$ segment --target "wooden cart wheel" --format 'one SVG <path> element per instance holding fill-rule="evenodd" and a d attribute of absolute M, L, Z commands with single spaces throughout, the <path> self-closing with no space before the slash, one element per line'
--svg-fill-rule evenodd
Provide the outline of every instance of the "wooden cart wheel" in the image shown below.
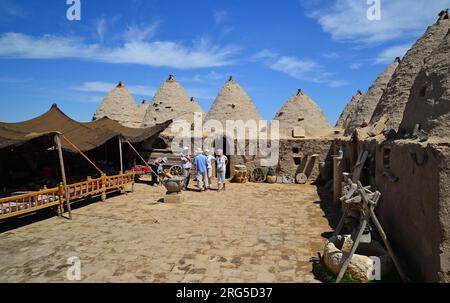
<path fill-rule="evenodd" d="M 300 174 L 297 174 L 295 179 L 298 184 L 306 184 L 308 180 L 308 179 L 307 175 L 303 173 L 298 173 Z"/>
<path fill-rule="evenodd" d="M 173 176 L 182 176 L 183 172 L 183 171 L 182 167 L 178 165 L 175 165 L 173 166 L 169 169 L 169 173 Z"/>
<path fill-rule="evenodd" d="M 266 179 L 266 175 L 262 168 L 256 168 L 252 171 L 251 176 L 251 180 L 252 182 L 261 183 L 265 181 Z"/>

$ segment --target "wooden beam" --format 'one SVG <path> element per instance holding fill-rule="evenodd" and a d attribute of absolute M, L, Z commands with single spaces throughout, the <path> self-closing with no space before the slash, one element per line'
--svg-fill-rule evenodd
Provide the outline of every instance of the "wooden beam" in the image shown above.
<path fill-rule="evenodd" d="M 123 174 L 124 170 L 123 164 L 123 160 L 122 143 L 122 139 L 119 135 L 119 149 L 120 165 L 120 174 Z"/>
<path fill-rule="evenodd" d="M 72 218 L 70 202 L 70 194 L 68 190 L 64 164 L 64 160 L 63 155 L 60 134 L 56 134 L 55 137 L 55 142 L 57 146 L 59 157 L 60 166 L 62 179 L 64 187 L 66 202 L 67 207 L 69 215 L 69 219 L 71 220 Z"/>

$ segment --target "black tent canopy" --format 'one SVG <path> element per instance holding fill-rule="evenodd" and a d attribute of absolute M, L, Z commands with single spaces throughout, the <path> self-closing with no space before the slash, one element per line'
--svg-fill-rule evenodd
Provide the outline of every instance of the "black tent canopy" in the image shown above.
<path fill-rule="evenodd" d="M 47 112 L 33 119 L 17 123 L 6 123 L 0 122 L 0 149 L 23 144 L 40 137 L 50 136 L 58 133 L 65 137 L 83 152 L 92 150 L 104 144 L 117 136 L 133 143 L 138 143 L 156 137 L 167 128 L 172 122 L 171 120 L 161 123 L 149 128 L 136 129 L 123 126 L 117 122 L 107 118 L 103 118 L 93 122 L 83 123 L 73 120 L 61 111 L 55 103 Z M 74 147 L 64 140 L 62 140 L 62 147 L 66 150 L 75 152 Z"/>

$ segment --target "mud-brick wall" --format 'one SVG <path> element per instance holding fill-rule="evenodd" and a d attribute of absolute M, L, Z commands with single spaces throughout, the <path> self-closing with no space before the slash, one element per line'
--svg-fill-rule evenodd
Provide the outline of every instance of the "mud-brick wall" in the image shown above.
<path fill-rule="evenodd" d="M 410 141 L 380 142 L 373 140 L 354 142 L 347 140 L 335 140 L 334 149 L 343 147 L 344 154 L 347 170 L 351 171 L 359 153 L 365 150 L 369 151 L 370 155 L 363 170 L 362 181 L 363 185 L 370 185 L 382 193 L 382 197 L 376 210 L 377 214 L 400 261 L 414 280 L 433 282 L 450 282 L 450 144 L 422 144 Z"/>
<path fill-rule="evenodd" d="M 450 190 L 449 186 L 450 166 L 450 148 L 441 146 L 404 141 L 400 141 L 379 143 L 375 141 L 364 141 L 357 144 L 355 151 L 368 150 L 373 157 L 369 161 L 368 166 L 373 166 L 373 169 L 365 169 L 364 185 L 372 185 L 382 193 L 382 197 L 377 208 L 376 212 L 390 240 L 399 259 L 413 279 L 421 280 L 429 282 L 449 281 L 450 273 L 449 258 L 450 254 L 449 239 L 450 225 L 449 218 Z M 347 156 L 352 159 L 352 154 Z"/>
<path fill-rule="evenodd" d="M 299 173 L 305 170 L 311 170 L 309 181 L 315 181 L 320 174 L 319 167 L 319 162 L 326 162 L 331 169 L 332 163 L 330 153 L 333 143 L 332 139 L 287 139 L 285 140 L 280 140 L 279 149 L 279 156 L 278 165 L 274 167 L 278 175 L 289 175 L 294 177 Z M 248 157 L 236 156 L 234 158 L 233 164 L 242 164 L 246 165 L 249 171 L 261 166 L 261 157 L 257 156 L 253 157 L 247 156 Z M 314 153 L 315 154 L 319 155 L 314 163 L 308 161 Z M 311 168 L 307 169 L 310 162 L 311 164 Z"/>
<path fill-rule="evenodd" d="M 439 222 L 442 232 L 441 239 L 442 239 L 440 247 L 441 254 L 440 255 L 440 269 L 438 273 L 438 280 L 442 282 L 450 283 L 450 144 L 447 143 L 446 146 L 437 146 L 436 149 L 438 151 L 441 158 L 439 169 Z"/>
<path fill-rule="evenodd" d="M 333 139 L 301 139 L 293 140 L 280 140 L 280 158 L 278 170 L 282 174 L 287 174 L 295 177 L 295 175 L 304 171 L 311 171 L 311 175 L 309 176 L 309 180 L 312 181 L 316 180 L 319 176 L 320 172 L 319 167 L 319 162 L 324 162 L 327 168 L 332 168 L 332 160 L 331 156 L 333 143 Z M 309 161 L 314 154 L 318 155 L 317 159 L 309 169 L 308 166 L 312 164 Z M 328 175 L 331 175 L 331 169 L 329 169 Z M 299 162 L 300 158 L 302 161 Z"/>

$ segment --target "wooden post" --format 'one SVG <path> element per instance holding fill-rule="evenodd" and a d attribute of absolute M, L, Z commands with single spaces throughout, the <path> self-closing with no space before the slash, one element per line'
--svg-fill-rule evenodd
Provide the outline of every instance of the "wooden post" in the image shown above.
<path fill-rule="evenodd" d="M 366 228 L 368 223 L 368 219 L 367 216 L 366 216 L 361 223 L 359 232 L 358 233 L 351 249 L 347 256 L 343 251 L 343 260 L 345 257 L 345 259 L 342 265 L 336 281 L 336 283 L 340 283 L 349 265 L 351 260 L 357 249 L 359 245 L 364 232 Z"/>
<path fill-rule="evenodd" d="M 60 217 L 62 216 L 64 211 L 64 207 L 63 202 L 64 204 L 64 187 L 62 183 L 60 183 L 58 187 L 58 195 L 59 199 L 58 212 L 58 216 Z"/>
<path fill-rule="evenodd" d="M 372 206 L 369 207 L 370 215 L 372 221 L 376 227 L 379 232 L 381 237 L 384 242 L 387 249 L 392 259 L 394 264 L 397 269 L 400 276 L 403 282 L 408 282 L 408 279 L 401 267 L 399 262 L 394 252 L 380 223 L 374 212 L 374 210 Z M 365 199 L 364 197 L 363 195 L 363 199 Z"/>
<path fill-rule="evenodd" d="M 102 191 L 101 198 L 102 202 L 106 202 L 106 190 L 107 192 L 106 185 L 106 175 L 104 174 L 103 173 L 101 177 L 102 179 Z"/>
<path fill-rule="evenodd" d="M 65 193 L 66 202 L 67 208 L 69 215 L 69 219 L 72 219 L 71 209 L 70 202 L 70 194 L 68 190 L 66 177 L 64 163 L 62 148 L 60 136 L 60 134 L 56 134 L 55 137 L 55 142 L 57 146 L 59 157 L 61 172 L 62 179 Z"/>
<path fill-rule="evenodd" d="M 119 135 L 119 147 L 120 163 L 120 174 L 123 174 L 124 171 L 123 166 L 123 161 L 122 144 L 122 139 Z"/>
<path fill-rule="evenodd" d="M 337 156 L 333 157 L 333 202 L 336 206 L 340 204 L 340 199 L 342 195 L 342 191 L 343 171 L 342 166 L 343 158 L 341 157 Z"/>

